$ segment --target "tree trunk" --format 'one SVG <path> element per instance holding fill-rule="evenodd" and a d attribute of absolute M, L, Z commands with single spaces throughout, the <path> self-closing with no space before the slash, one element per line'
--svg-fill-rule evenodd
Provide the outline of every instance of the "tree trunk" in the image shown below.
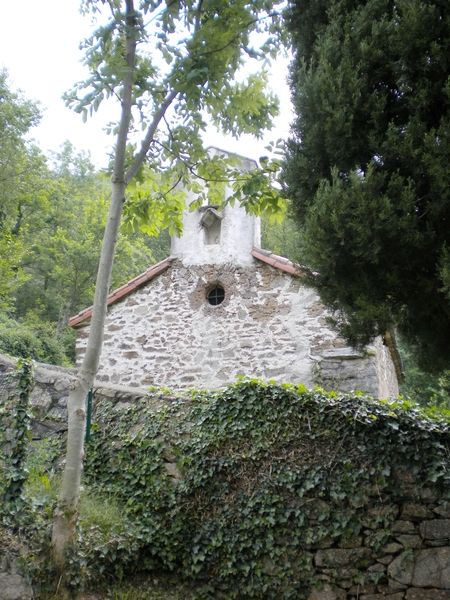
<path fill-rule="evenodd" d="M 85 357 L 78 373 L 76 388 L 69 394 L 68 407 L 68 434 L 65 465 L 58 503 L 54 515 L 52 535 L 53 558 L 56 566 L 62 571 L 64 565 L 66 549 L 74 543 L 84 450 L 85 420 L 86 422 L 85 401 L 87 393 L 93 385 L 100 359 L 107 306 L 107 299 L 117 238 L 125 195 L 125 158 L 127 139 L 131 118 L 132 94 L 135 72 L 136 42 L 136 31 L 137 23 L 134 10 L 133 0 L 126 0 L 126 65 L 121 100 L 121 114 L 116 145 L 112 181 L 111 200 L 107 223 L 105 229 L 97 277 L 90 330 Z"/>
<path fill-rule="evenodd" d="M 137 173 L 145 158 L 158 127 L 166 112 L 176 98 L 178 93 L 175 89 L 169 90 L 159 106 L 154 113 L 139 151 L 126 172 L 125 160 L 127 140 L 131 119 L 132 95 L 136 66 L 136 43 L 139 24 L 134 9 L 133 0 L 125 0 L 126 8 L 125 16 L 126 24 L 126 64 L 121 99 L 121 115 L 115 151 L 110 209 L 104 235 L 96 283 L 92 317 L 86 352 L 83 362 L 78 374 L 76 387 L 69 396 L 68 407 L 68 435 L 65 466 L 58 504 L 54 516 L 52 538 L 53 558 L 56 566 L 63 571 L 66 549 L 74 542 L 80 484 L 84 453 L 85 419 L 86 421 L 85 404 L 86 395 L 93 384 L 99 364 L 107 306 L 107 299 L 116 244 L 125 196 L 126 186 Z"/>
<path fill-rule="evenodd" d="M 114 253 L 120 222 L 124 198 L 125 184 L 113 182 L 111 203 L 103 243 L 97 279 L 90 332 L 85 356 L 79 372 L 75 389 L 69 394 L 68 409 L 68 434 L 65 466 L 58 504 L 54 517 L 52 540 L 54 559 L 57 565 L 63 566 L 65 549 L 73 542 L 74 538 L 81 476 L 84 453 L 85 422 L 86 418 L 85 407 L 86 395 L 93 385 L 99 362 L 103 338 L 103 334 L 106 311 L 106 304 L 113 262 Z"/>

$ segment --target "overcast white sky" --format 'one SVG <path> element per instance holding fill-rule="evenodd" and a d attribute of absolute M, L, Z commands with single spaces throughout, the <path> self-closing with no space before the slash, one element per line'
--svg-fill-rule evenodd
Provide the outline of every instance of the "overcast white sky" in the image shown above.
<path fill-rule="evenodd" d="M 107 166 L 108 152 L 114 140 L 102 130 L 107 122 L 118 119 L 116 114 L 101 109 L 84 124 L 80 116 L 65 107 L 61 95 L 86 74 L 81 63 L 82 53 L 79 49 L 79 44 L 92 30 L 90 17 L 79 15 L 79 0 L 23 0 L 13 2 L 2 1 L 0 16 L 0 68 L 7 68 L 12 89 L 21 89 L 26 97 L 39 102 L 44 113 L 41 123 L 31 134 L 44 151 L 56 151 L 66 139 L 70 140 L 78 150 L 90 151 L 92 160 L 99 167 Z M 291 108 L 288 88 L 286 83 L 287 61 L 280 58 L 272 70 L 271 86 L 280 98 L 281 104 L 280 116 L 271 132 L 266 133 L 263 142 L 247 136 L 237 141 L 231 138 L 223 138 L 211 130 L 205 139 L 207 143 L 256 159 L 265 153 L 264 146 L 270 140 L 288 137 Z"/>

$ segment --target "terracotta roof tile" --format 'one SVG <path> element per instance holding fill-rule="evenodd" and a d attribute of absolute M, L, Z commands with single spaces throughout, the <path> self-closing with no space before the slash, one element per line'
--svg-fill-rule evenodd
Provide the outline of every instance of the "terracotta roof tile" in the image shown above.
<path fill-rule="evenodd" d="M 148 269 L 109 294 L 107 301 L 107 305 L 109 306 L 121 300 L 143 285 L 147 283 L 169 268 L 171 266 L 173 259 L 169 257 L 152 266 Z M 301 276 L 305 274 L 306 270 L 286 258 L 260 248 L 253 248 L 252 253 L 253 257 L 279 270 L 295 276 Z M 83 310 L 69 319 L 68 326 L 76 327 L 92 317 L 92 306 Z"/>
<path fill-rule="evenodd" d="M 108 306 L 124 298 L 146 283 L 150 281 L 166 270 L 171 266 L 173 259 L 169 257 L 150 267 L 144 272 L 110 293 L 107 299 L 107 304 Z M 74 327 L 91 318 L 92 314 L 92 306 L 91 306 L 78 313 L 78 314 L 70 318 L 68 322 L 69 326 Z"/>
<path fill-rule="evenodd" d="M 300 266 L 286 258 L 275 254 L 266 250 L 258 248 L 253 248 L 252 252 L 252 256 L 257 259 L 277 269 L 295 276 L 304 276 L 307 271 Z"/>

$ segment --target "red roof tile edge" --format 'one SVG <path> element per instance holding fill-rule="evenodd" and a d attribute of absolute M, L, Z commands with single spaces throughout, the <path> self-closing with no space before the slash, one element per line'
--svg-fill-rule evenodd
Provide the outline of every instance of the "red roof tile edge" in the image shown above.
<path fill-rule="evenodd" d="M 166 270 L 171 266 L 173 259 L 169 257 L 162 261 L 148 268 L 147 270 L 109 294 L 107 301 L 108 306 L 124 298 L 134 291 Z M 92 316 L 92 306 L 83 310 L 76 315 L 70 318 L 68 322 L 69 326 L 75 327 Z"/>
<path fill-rule="evenodd" d="M 300 266 L 294 263 L 288 259 L 284 257 L 279 256 L 269 251 L 258 248 L 252 248 L 252 256 L 257 259 L 277 269 L 295 276 L 301 276 L 305 273 Z"/>

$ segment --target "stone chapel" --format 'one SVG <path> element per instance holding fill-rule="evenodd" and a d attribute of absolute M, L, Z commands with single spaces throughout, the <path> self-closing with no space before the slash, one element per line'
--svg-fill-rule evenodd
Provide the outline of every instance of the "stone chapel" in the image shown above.
<path fill-rule="evenodd" d="M 301 267 L 260 247 L 260 218 L 247 214 L 243 207 L 226 205 L 223 209 L 208 205 L 184 214 L 182 237 L 172 239 L 171 255 L 109 294 L 104 342 L 97 381 L 136 387 L 166 386 L 172 389 L 201 388 L 219 388 L 231 383 L 240 375 L 322 387 L 344 391 L 363 390 L 377 397 L 389 397 L 398 395 L 395 346 L 379 338 L 361 353 L 348 346 L 328 324 L 326 312 L 316 292 L 305 283 Z M 84 355 L 92 310 L 88 308 L 71 318 L 69 323 L 77 332 L 76 351 L 78 364 Z M 254 168 L 253 162 L 248 160 L 244 168 Z"/>

